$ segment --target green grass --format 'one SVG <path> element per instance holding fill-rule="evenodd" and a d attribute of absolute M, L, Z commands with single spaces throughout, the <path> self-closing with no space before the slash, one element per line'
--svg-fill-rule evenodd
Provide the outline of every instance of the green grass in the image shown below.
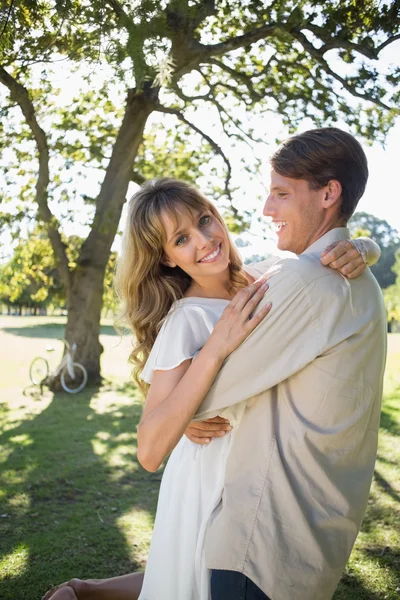
<path fill-rule="evenodd" d="M 34 355 L 43 354 L 48 343 L 57 350 L 50 359 L 54 366 L 62 351 L 62 338 L 65 319 L 61 317 L 0 317 L 0 600 L 38 600 L 50 585 L 72 577 L 106 577 L 144 568 L 155 511 L 161 473 L 149 474 L 139 467 L 136 458 L 136 425 L 142 408 L 134 388 L 129 383 L 129 368 L 126 362 L 129 351 L 129 339 L 116 336 L 109 322 L 103 327 L 101 340 L 104 346 L 103 367 L 106 383 L 99 389 L 89 389 L 76 396 L 46 392 L 41 398 L 29 385 L 28 366 Z M 390 336 L 389 352 L 378 460 L 367 514 L 345 574 L 334 600 L 400 599 L 400 334 Z"/>

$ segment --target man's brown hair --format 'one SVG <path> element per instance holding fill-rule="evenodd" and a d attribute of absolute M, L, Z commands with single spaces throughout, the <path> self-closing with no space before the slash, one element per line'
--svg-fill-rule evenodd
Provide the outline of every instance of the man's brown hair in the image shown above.
<path fill-rule="evenodd" d="M 279 174 L 289 178 L 307 180 L 311 189 L 319 189 L 327 185 L 330 180 L 335 179 L 341 183 L 342 189 L 340 215 L 348 220 L 355 210 L 358 202 L 364 193 L 368 177 L 368 168 L 366 156 L 360 144 L 352 135 L 337 128 L 321 128 L 308 131 L 290 138 L 277 150 L 270 160 L 272 168 Z"/>

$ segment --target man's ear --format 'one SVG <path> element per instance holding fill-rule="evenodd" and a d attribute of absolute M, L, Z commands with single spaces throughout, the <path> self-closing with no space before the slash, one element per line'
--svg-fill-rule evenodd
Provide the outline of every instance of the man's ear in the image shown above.
<path fill-rule="evenodd" d="M 326 187 L 326 191 L 325 196 L 323 199 L 323 208 L 327 209 L 328 208 L 334 207 L 341 198 L 342 192 L 342 187 L 341 183 L 337 180 L 332 179 L 328 183 Z"/>

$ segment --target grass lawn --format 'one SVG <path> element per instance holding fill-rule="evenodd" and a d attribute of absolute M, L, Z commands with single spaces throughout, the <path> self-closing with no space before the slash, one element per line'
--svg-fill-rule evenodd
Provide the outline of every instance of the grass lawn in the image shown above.
<path fill-rule="evenodd" d="M 54 365 L 61 352 L 64 318 L 60 317 L 0 317 L 0 600 L 38 600 L 51 585 L 72 577 L 106 577 L 143 568 L 150 539 L 161 473 L 150 474 L 141 469 L 136 460 L 136 426 L 142 406 L 130 381 L 126 361 L 129 351 L 129 341 L 116 335 L 110 324 L 103 326 L 101 340 L 104 346 L 103 370 L 106 380 L 101 389 L 89 389 L 76 396 L 46 392 L 41 398 L 29 385 L 28 368 L 33 357 L 45 353 L 46 345 L 53 344 L 56 351 L 50 360 Z M 345 574 L 335 596 L 335 600 L 400 599 L 400 334 L 390 335 L 379 451 L 367 515 Z"/>

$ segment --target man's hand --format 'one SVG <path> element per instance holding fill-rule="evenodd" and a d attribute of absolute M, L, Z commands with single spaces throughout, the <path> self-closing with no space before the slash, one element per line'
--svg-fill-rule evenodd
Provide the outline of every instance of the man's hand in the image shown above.
<path fill-rule="evenodd" d="M 343 275 L 350 279 L 357 277 L 365 270 L 366 266 L 365 262 L 358 249 L 354 246 L 350 240 L 342 240 L 327 247 L 321 254 L 321 263 L 326 266 L 336 269 Z"/>
<path fill-rule="evenodd" d="M 228 420 L 218 416 L 202 421 L 191 421 L 184 434 L 192 441 L 197 444 L 202 445 L 208 444 L 212 438 L 222 437 L 232 430 Z"/>

